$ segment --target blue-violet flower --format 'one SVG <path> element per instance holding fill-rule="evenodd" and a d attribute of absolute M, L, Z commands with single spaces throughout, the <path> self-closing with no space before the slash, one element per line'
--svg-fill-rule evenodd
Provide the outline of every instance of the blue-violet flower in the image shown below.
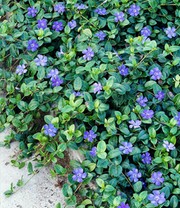
<path fill-rule="evenodd" d="M 139 181 L 139 177 L 140 179 L 142 175 L 138 170 L 139 169 L 134 168 L 128 172 L 127 175 L 129 178 L 131 182 L 135 182 Z"/>
<path fill-rule="evenodd" d="M 132 143 L 128 142 L 122 142 L 122 144 L 123 145 L 119 146 L 119 150 L 124 154 L 128 154 L 132 152 L 133 151 L 133 147 Z"/>
<path fill-rule="evenodd" d="M 38 54 L 37 56 L 38 57 L 34 59 L 34 61 L 36 64 L 36 66 L 46 66 L 47 64 L 47 57 L 43 55 Z"/>
<path fill-rule="evenodd" d="M 148 196 L 148 200 L 150 200 L 153 205 L 156 206 L 157 206 L 164 203 L 166 201 L 164 192 L 162 193 L 161 194 L 159 190 L 153 190 L 151 195 L 150 193 Z"/>
<path fill-rule="evenodd" d="M 72 177 L 73 180 L 80 183 L 84 181 L 82 180 L 87 177 L 87 172 L 86 174 L 82 168 L 77 168 L 73 170 L 73 174 L 74 174 Z"/>
<path fill-rule="evenodd" d="M 97 134 L 95 134 L 93 130 L 89 130 L 91 131 L 85 131 L 84 133 L 84 137 L 85 141 L 86 139 L 90 142 L 93 142 L 94 140 L 97 136 Z"/>
<path fill-rule="evenodd" d="M 44 126 L 44 131 L 45 135 L 47 135 L 51 137 L 54 137 L 57 133 L 57 128 L 55 128 L 53 124 L 47 124 L 45 125 Z"/>

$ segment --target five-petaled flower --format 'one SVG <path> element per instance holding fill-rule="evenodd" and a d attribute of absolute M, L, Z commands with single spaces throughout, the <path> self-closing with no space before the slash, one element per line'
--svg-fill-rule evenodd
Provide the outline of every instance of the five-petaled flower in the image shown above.
<path fill-rule="evenodd" d="M 153 205 L 156 206 L 157 206 L 164 203 L 166 201 L 164 192 L 160 193 L 160 191 L 158 190 L 153 190 L 151 194 L 148 195 L 148 200 L 150 200 Z"/>
<path fill-rule="evenodd" d="M 141 36 L 143 36 L 145 38 L 149 37 L 151 35 L 151 31 L 147 26 L 143 28 L 142 28 L 141 32 Z"/>
<path fill-rule="evenodd" d="M 93 56 L 94 58 L 94 52 L 91 47 L 89 47 L 81 52 L 84 54 L 83 57 L 84 59 L 89 61 L 92 60 Z"/>
<path fill-rule="evenodd" d="M 72 21 L 68 22 L 68 25 L 70 29 L 74 29 L 77 25 L 77 22 L 74 20 L 70 20 Z"/>
<path fill-rule="evenodd" d="M 101 92 L 102 88 L 102 86 L 100 82 L 96 83 L 93 84 L 94 89 L 94 93 L 100 94 L 99 93 Z"/>
<path fill-rule="evenodd" d="M 153 183 L 158 186 L 160 186 L 164 181 L 164 177 L 163 179 L 162 174 L 159 170 L 158 172 L 153 172 L 150 179 L 152 183 Z"/>
<path fill-rule="evenodd" d="M 29 40 L 28 43 L 27 50 L 30 51 L 34 52 L 38 49 L 39 45 L 37 41 L 38 40 L 33 39 L 31 40 Z"/>
<path fill-rule="evenodd" d="M 75 181 L 80 183 L 83 182 L 83 178 L 84 180 L 87 176 L 87 172 L 86 174 L 82 168 L 77 168 L 73 170 L 73 174 L 72 179 Z"/>
<path fill-rule="evenodd" d="M 95 36 L 99 38 L 100 41 L 103 41 L 105 39 L 106 35 L 107 34 L 102 31 L 100 31 L 96 33 Z"/>
<path fill-rule="evenodd" d="M 119 73 L 123 76 L 127 76 L 129 73 L 129 68 L 127 67 L 123 64 L 122 65 L 118 67 Z"/>
<path fill-rule="evenodd" d="M 171 143 L 165 140 L 164 142 L 163 140 L 163 147 L 167 149 L 166 150 L 168 153 L 170 150 L 174 150 L 175 148 L 174 144 Z"/>
<path fill-rule="evenodd" d="M 146 120 L 151 119 L 154 115 L 154 111 L 152 110 L 145 110 L 147 109 L 143 110 L 143 112 L 141 114 L 142 118 Z"/>
<path fill-rule="evenodd" d="M 165 29 L 165 34 L 166 32 L 167 37 L 171 39 L 171 38 L 176 37 L 176 28 L 174 27 L 169 27 Z"/>
<path fill-rule="evenodd" d="M 44 125 L 44 134 L 50 136 L 50 137 L 54 137 L 57 133 L 57 127 L 56 129 L 54 125 L 50 123 L 51 124 L 48 124 Z"/>
<path fill-rule="evenodd" d="M 59 32 L 60 30 L 61 32 L 64 28 L 63 23 L 60 21 L 55 21 L 52 26 L 52 29 Z"/>
<path fill-rule="evenodd" d="M 149 152 L 147 152 L 141 155 L 142 161 L 144 164 L 150 164 L 152 160 L 152 158 Z"/>
<path fill-rule="evenodd" d="M 33 17 L 35 17 L 37 14 L 38 10 L 36 8 L 32 7 L 28 7 L 28 14 L 27 12 L 28 16 Z"/>
<path fill-rule="evenodd" d="M 131 182 L 136 182 L 140 180 L 138 179 L 142 177 L 142 174 L 137 170 L 139 169 L 134 168 L 128 172 L 127 175 L 129 178 Z"/>
<path fill-rule="evenodd" d="M 65 6 L 63 2 L 61 2 L 55 5 L 54 6 L 54 11 L 59 13 L 62 14 L 65 12 Z"/>
<path fill-rule="evenodd" d="M 123 22 L 125 20 L 124 15 L 124 13 L 122 12 L 118 12 L 114 14 L 115 18 L 114 17 L 115 22 Z"/>
<path fill-rule="evenodd" d="M 162 75 L 162 72 L 158 69 L 160 68 L 156 67 L 152 69 L 151 69 L 149 74 L 151 75 L 151 79 L 156 80 L 157 80 L 161 79 Z"/>
<path fill-rule="evenodd" d="M 37 66 L 46 66 L 47 64 L 47 57 L 43 55 L 39 54 L 38 53 L 37 58 L 34 59 L 34 63 L 35 62 Z"/>
<path fill-rule="evenodd" d="M 132 152 L 133 150 L 133 146 L 131 142 L 122 142 L 120 147 L 119 145 L 119 150 L 124 154 L 128 154 Z"/>
<path fill-rule="evenodd" d="M 47 28 L 47 20 L 45 19 L 40 19 L 42 20 L 38 20 L 38 24 L 37 25 L 38 29 L 43 29 L 43 30 Z"/>
<path fill-rule="evenodd" d="M 103 16 L 107 14 L 107 10 L 104 8 L 98 8 L 94 10 L 95 12 L 96 13 Z"/>
<path fill-rule="evenodd" d="M 141 122 L 140 120 L 130 120 L 129 123 L 129 125 L 130 123 L 129 128 L 135 128 L 133 129 L 140 128 Z"/>
<path fill-rule="evenodd" d="M 18 65 L 16 69 L 15 73 L 19 75 L 25 74 L 27 71 L 25 64 L 21 64 L 23 65 Z"/>
<path fill-rule="evenodd" d="M 88 140 L 89 142 L 93 142 L 94 140 L 97 136 L 97 134 L 94 134 L 96 133 L 92 130 L 88 131 L 86 131 L 84 132 L 84 136 L 83 136 L 85 140 Z"/>
<path fill-rule="evenodd" d="M 141 97 L 138 97 L 136 101 L 137 101 L 137 102 L 140 106 L 144 107 L 148 104 L 146 104 L 148 101 L 147 97 L 139 96 Z"/>
<path fill-rule="evenodd" d="M 128 12 L 131 16 L 135 16 L 139 15 L 140 9 L 140 7 L 138 5 L 134 4 L 132 4 L 128 10 Z"/>
<path fill-rule="evenodd" d="M 155 99 L 156 98 L 160 101 L 162 101 L 164 99 L 165 95 L 166 94 L 162 91 L 158 91 L 155 95 Z"/>

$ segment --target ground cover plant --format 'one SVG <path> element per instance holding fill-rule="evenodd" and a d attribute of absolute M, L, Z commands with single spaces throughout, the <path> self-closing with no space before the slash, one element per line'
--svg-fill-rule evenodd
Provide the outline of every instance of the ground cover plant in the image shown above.
<path fill-rule="evenodd" d="M 82 208 L 89 207 L 107 208 L 179 207 L 180 195 L 180 133 L 179 129 L 180 125 L 180 75 L 180 48 L 179 44 L 180 24 L 180 4 L 178 0 L 107 0 L 103 1 L 94 0 L 80 1 L 76 0 L 58 1 L 49 0 L 39 1 L 28 0 L 18 1 L 0 0 L 0 63 L 0 89 L 7 95 L 0 98 L 0 130 L 3 131 L 7 127 L 12 126 L 12 133 L 6 138 L 5 143 L 9 144 L 14 140 L 19 141 L 20 157 L 13 164 L 21 168 L 26 164 L 22 160 L 34 154 L 38 161 L 36 168 L 51 163 L 55 166 L 51 171 L 52 176 L 60 175 L 69 178 L 63 186 L 63 192 L 66 198 L 67 205 Z M 72 160 L 68 165 L 61 165 L 66 158 L 68 149 L 75 149 L 85 156 L 82 163 Z M 28 167 L 30 173 L 34 172 L 31 162 Z M 59 203 L 56 207 L 62 207 Z"/>

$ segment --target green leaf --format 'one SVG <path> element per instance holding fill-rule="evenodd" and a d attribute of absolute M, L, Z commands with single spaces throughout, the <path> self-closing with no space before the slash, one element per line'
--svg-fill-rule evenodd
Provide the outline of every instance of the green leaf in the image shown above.
<path fill-rule="evenodd" d="M 39 80 L 42 80 L 45 76 L 45 68 L 44 67 L 40 67 L 38 70 L 37 76 Z"/>
<path fill-rule="evenodd" d="M 56 173 L 62 175 L 66 173 L 66 169 L 61 166 L 62 165 L 57 164 L 54 166 L 54 171 L 55 169 Z"/>
<path fill-rule="evenodd" d="M 133 186 L 135 192 L 140 192 L 142 188 L 142 183 L 143 182 L 140 181 L 136 182 Z"/>
<path fill-rule="evenodd" d="M 105 186 L 105 182 L 100 178 L 97 178 L 96 181 L 97 185 L 102 188 L 106 187 Z"/>
<path fill-rule="evenodd" d="M 91 38 L 92 37 L 92 33 L 90 29 L 84 29 L 82 32 L 82 33 Z"/>
<path fill-rule="evenodd" d="M 56 151 L 56 144 L 54 143 L 49 143 L 46 148 L 47 151 L 52 153 Z"/>
<path fill-rule="evenodd" d="M 36 109 L 39 105 L 39 102 L 34 100 L 35 99 L 31 100 L 32 101 L 28 104 L 30 105 L 28 106 L 30 111 L 32 111 Z"/>
<path fill-rule="evenodd" d="M 61 112 L 66 113 L 73 111 L 74 109 L 72 106 L 68 105 L 67 105 L 61 109 Z"/>
<path fill-rule="evenodd" d="M 180 93 L 176 95 L 173 100 L 176 106 L 177 106 L 177 110 L 180 109 Z"/>
<path fill-rule="evenodd" d="M 102 159 L 105 159 L 107 155 L 107 153 L 105 152 L 99 152 L 101 153 L 97 153 L 97 156 Z"/>
<path fill-rule="evenodd" d="M 158 164 L 162 163 L 162 158 L 158 157 L 154 159 L 153 162 L 154 162 Z"/>
<path fill-rule="evenodd" d="M 108 154 L 108 156 L 110 159 L 120 156 L 120 152 L 118 148 L 117 148 L 113 150 L 111 150 Z"/>
<path fill-rule="evenodd" d="M 178 207 L 179 201 L 177 197 L 176 196 L 172 196 L 170 200 L 170 207 L 175 208 L 177 208 Z"/>
<path fill-rule="evenodd" d="M 77 77 L 74 81 L 74 88 L 77 92 L 78 91 L 82 88 L 82 79 L 79 77 Z"/>
<path fill-rule="evenodd" d="M 59 203 L 58 203 L 55 208 L 61 208 L 61 204 Z"/>
<path fill-rule="evenodd" d="M 99 141 L 97 147 L 97 152 L 101 153 L 104 152 L 105 152 L 106 148 L 106 143 L 103 141 Z"/>
<path fill-rule="evenodd" d="M 158 5 L 158 1 L 156 0 L 148 0 L 149 4 L 153 9 L 157 8 Z"/>
<path fill-rule="evenodd" d="M 119 164 L 118 166 L 116 165 L 111 165 L 109 169 L 109 174 L 115 177 L 119 177 L 119 176 L 122 172 L 122 168 Z"/>
<path fill-rule="evenodd" d="M 30 161 L 28 164 L 28 173 L 31 174 L 34 172 L 33 169 L 32 163 Z"/>

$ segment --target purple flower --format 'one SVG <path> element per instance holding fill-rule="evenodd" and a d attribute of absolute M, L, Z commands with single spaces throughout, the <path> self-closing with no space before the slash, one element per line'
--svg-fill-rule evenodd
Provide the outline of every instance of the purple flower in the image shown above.
<path fill-rule="evenodd" d="M 101 92 L 102 88 L 102 86 L 100 82 L 96 83 L 93 84 L 94 89 L 94 93 L 100 94 L 99 93 Z"/>
<path fill-rule="evenodd" d="M 88 8 L 88 6 L 84 4 L 75 4 L 75 7 L 79 10 L 83 10 Z"/>
<path fill-rule="evenodd" d="M 84 172 L 82 168 L 77 168 L 73 170 L 73 174 L 74 174 L 72 177 L 73 180 L 80 183 L 84 181 L 82 180 L 87 177 L 87 173 Z"/>
<path fill-rule="evenodd" d="M 138 171 L 139 170 L 134 168 L 128 172 L 127 175 L 130 179 L 131 182 L 136 182 L 140 179 L 138 178 L 141 178 L 142 174 Z"/>
<path fill-rule="evenodd" d="M 177 125 L 180 126 L 180 112 L 178 112 L 178 114 L 173 118 L 177 121 Z"/>
<path fill-rule="evenodd" d="M 114 17 L 115 22 L 123 22 L 125 20 L 124 15 L 124 13 L 122 12 L 118 12 L 114 14 L 115 18 Z"/>
<path fill-rule="evenodd" d="M 162 75 L 162 74 L 158 67 L 156 67 L 151 70 L 150 71 L 151 79 L 156 80 L 157 80 L 161 79 Z"/>
<path fill-rule="evenodd" d="M 121 202 L 119 206 L 116 208 L 130 208 L 128 204 L 126 204 L 123 202 Z"/>
<path fill-rule="evenodd" d="M 53 24 L 52 29 L 59 32 L 60 30 L 61 32 L 64 28 L 63 23 L 60 21 L 55 21 Z"/>
<path fill-rule="evenodd" d="M 140 7 L 138 5 L 134 4 L 132 4 L 128 10 L 128 12 L 131 16 L 135 16 L 139 15 L 140 9 Z"/>
<path fill-rule="evenodd" d="M 154 115 L 154 111 L 152 110 L 143 110 L 143 112 L 141 114 L 142 118 L 147 120 L 152 118 Z"/>
<path fill-rule="evenodd" d="M 159 171 L 157 172 L 152 173 L 151 178 L 150 177 L 151 182 L 158 186 L 159 186 L 164 182 L 164 178 L 162 177 L 162 173 Z"/>
<path fill-rule="evenodd" d="M 96 156 L 97 148 L 95 147 L 93 147 L 90 152 L 90 154 L 93 158 L 94 157 Z"/>
<path fill-rule="evenodd" d="M 61 85 L 63 82 L 63 80 L 58 76 L 54 77 L 53 77 L 51 78 L 52 86 L 52 87 L 56 87 Z"/>
<path fill-rule="evenodd" d="M 147 153 L 142 154 L 141 158 L 142 156 L 142 162 L 145 164 L 150 164 L 152 160 L 151 156 L 149 152 L 145 152 Z"/>
<path fill-rule="evenodd" d="M 150 200 L 153 205 L 156 206 L 157 206 L 165 202 L 166 201 L 164 192 L 162 193 L 161 194 L 159 190 L 155 190 L 151 192 L 153 193 L 148 195 L 148 200 Z"/>
<path fill-rule="evenodd" d="M 44 131 L 45 135 L 47 135 L 51 137 L 54 137 L 57 133 L 57 128 L 55 128 L 53 124 L 47 124 L 45 125 L 44 126 Z"/>
<path fill-rule="evenodd" d="M 95 8 L 95 13 L 96 13 L 103 16 L 107 14 L 107 12 L 105 8 L 97 8 L 96 10 Z"/>
<path fill-rule="evenodd" d="M 32 51 L 33 52 L 37 50 L 39 46 L 38 42 L 34 39 L 30 40 L 29 39 L 27 49 L 28 51 Z"/>
<path fill-rule="evenodd" d="M 165 147 L 168 153 L 170 150 L 174 150 L 175 148 L 174 144 L 170 143 L 167 141 L 163 141 L 163 143 L 164 149 Z"/>
<path fill-rule="evenodd" d="M 84 137 L 85 141 L 86 139 L 90 142 L 94 142 L 92 141 L 96 138 L 97 134 L 95 134 L 93 130 L 89 130 L 91 131 L 85 131 L 84 133 Z"/>
<path fill-rule="evenodd" d="M 42 20 L 38 20 L 38 24 L 37 25 L 38 29 L 46 29 L 47 27 L 47 20 L 45 19 L 40 19 Z"/>
<path fill-rule="evenodd" d="M 57 77 L 57 76 L 59 73 L 58 69 L 51 69 L 47 76 L 47 78 L 52 78 L 50 79 Z"/>
<path fill-rule="evenodd" d="M 102 31 L 100 31 L 96 33 L 95 36 L 99 38 L 100 41 L 103 41 L 105 39 L 106 35 L 107 34 Z"/>
<path fill-rule="evenodd" d="M 89 61 L 92 60 L 93 56 L 94 58 L 94 52 L 91 47 L 89 47 L 81 52 L 84 54 L 83 57 L 84 59 Z"/>
<path fill-rule="evenodd" d="M 135 128 L 133 129 L 140 128 L 141 122 L 140 120 L 131 120 L 130 122 L 129 120 L 129 125 L 130 123 L 129 128 Z"/>
<path fill-rule="evenodd" d="M 133 147 L 132 143 L 128 142 L 122 142 L 122 144 L 119 148 L 120 151 L 124 154 L 128 154 L 132 152 L 133 151 Z"/>
<path fill-rule="evenodd" d="M 54 11 L 59 13 L 62 14 L 65 12 L 65 6 L 63 2 L 61 2 L 57 4 L 54 6 Z"/>
<path fill-rule="evenodd" d="M 123 64 L 124 65 L 122 65 L 118 67 L 119 73 L 123 76 L 127 76 L 129 73 L 129 68 L 127 67 Z"/>
<path fill-rule="evenodd" d="M 81 96 L 83 95 L 79 92 L 74 91 L 73 93 L 75 96 L 76 97 Z"/>
<path fill-rule="evenodd" d="M 168 38 L 172 38 L 176 36 L 176 31 L 175 27 L 169 27 L 165 29 L 165 32 Z"/>
<path fill-rule="evenodd" d="M 16 72 L 15 73 L 19 75 L 25 74 L 27 71 L 28 70 L 24 68 L 26 67 L 25 64 L 21 64 L 23 65 L 18 65 L 16 69 Z"/>
<path fill-rule="evenodd" d="M 34 59 L 34 61 L 36 64 L 36 66 L 46 66 L 47 64 L 47 57 L 39 54 L 38 53 L 37 58 Z"/>
<path fill-rule="evenodd" d="M 136 101 L 137 101 L 140 106 L 144 107 L 148 104 L 145 103 L 149 101 L 148 100 L 147 97 L 139 96 L 141 97 L 138 97 Z"/>
<path fill-rule="evenodd" d="M 38 11 L 36 8 L 32 7 L 28 7 L 27 11 L 28 9 L 28 13 L 27 14 L 31 17 L 35 17 Z"/>
<path fill-rule="evenodd" d="M 151 34 L 151 30 L 147 27 L 143 27 L 145 28 L 142 28 L 141 32 L 141 36 L 144 36 L 146 38 L 150 36 Z"/>
<path fill-rule="evenodd" d="M 155 95 L 156 98 L 160 101 L 162 101 L 164 99 L 165 95 L 166 94 L 162 91 L 158 91 Z"/>
<path fill-rule="evenodd" d="M 70 20 L 72 21 L 68 22 L 68 25 L 70 29 L 74 29 L 77 25 L 76 21 L 74 20 Z"/>

